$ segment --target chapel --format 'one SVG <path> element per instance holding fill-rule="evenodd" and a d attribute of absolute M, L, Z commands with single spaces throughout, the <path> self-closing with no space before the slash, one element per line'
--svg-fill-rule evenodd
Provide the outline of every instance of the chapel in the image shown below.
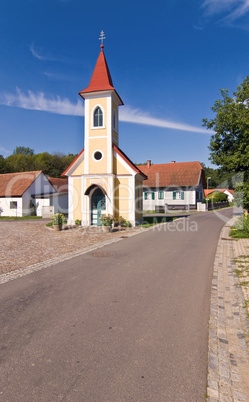
<path fill-rule="evenodd" d="M 119 149 L 119 106 L 123 106 L 123 101 L 115 89 L 104 53 L 103 36 L 102 34 L 101 49 L 89 85 L 78 93 L 85 102 L 84 141 L 84 148 L 63 174 L 68 177 L 68 223 L 73 224 L 77 219 L 81 221 L 83 226 L 96 225 L 101 226 L 100 216 L 111 214 L 115 218 L 122 217 L 128 221 L 134 226 L 143 220 L 143 181 L 148 177 Z"/>

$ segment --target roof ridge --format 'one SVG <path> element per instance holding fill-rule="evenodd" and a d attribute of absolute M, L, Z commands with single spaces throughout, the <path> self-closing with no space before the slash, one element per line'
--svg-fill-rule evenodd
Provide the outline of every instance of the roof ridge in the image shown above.
<path fill-rule="evenodd" d="M 29 174 L 33 174 L 35 173 L 40 174 L 44 172 L 41 170 L 37 171 L 26 171 L 20 172 L 4 173 L 0 173 L 0 176 L 14 175 Z"/>

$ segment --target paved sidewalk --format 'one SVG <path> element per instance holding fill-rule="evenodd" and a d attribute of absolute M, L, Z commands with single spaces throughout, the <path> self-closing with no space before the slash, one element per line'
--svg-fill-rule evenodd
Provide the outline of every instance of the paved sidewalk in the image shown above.
<path fill-rule="evenodd" d="M 243 242 L 234 240 L 229 237 L 230 226 L 234 223 L 234 217 L 222 229 L 217 249 L 214 266 L 212 285 L 210 314 L 209 329 L 209 348 L 207 398 L 208 401 L 236 401 L 249 401 L 249 364 L 248 335 L 249 331 L 248 322 L 244 306 L 244 297 L 238 276 L 234 272 L 236 265 L 234 261 L 235 255 L 249 255 L 249 242 Z"/>

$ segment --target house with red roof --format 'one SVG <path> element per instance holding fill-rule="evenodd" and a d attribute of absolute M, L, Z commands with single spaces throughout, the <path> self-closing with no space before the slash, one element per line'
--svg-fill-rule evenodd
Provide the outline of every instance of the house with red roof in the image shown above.
<path fill-rule="evenodd" d="M 85 100 L 84 148 L 73 162 L 66 170 L 63 175 L 68 177 L 68 203 L 69 207 L 68 214 L 68 223 L 72 224 L 77 220 L 81 220 L 83 226 L 94 225 L 101 225 L 101 215 L 111 215 L 115 217 L 122 217 L 134 225 L 143 219 L 143 181 L 147 177 L 127 156 L 119 147 L 119 106 L 124 105 L 122 100 L 114 87 L 103 49 L 103 43 L 89 84 L 87 88 L 78 93 Z"/>
<path fill-rule="evenodd" d="M 60 212 L 67 213 L 68 206 L 67 203 L 67 192 L 67 179 L 48 178 L 42 171 L 31 171 L 29 172 L 24 172 L 0 174 L 0 206 L 1 216 L 19 217 L 28 216 L 31 214 L 31 204 L 37 204 L 37 208 L 36 212 L 37 216 L 50 216 L 54 213 Z"/>
<path fill-rule="evenodd" d="M 207 197 L 207 195 L 209 195 L 215 192 L 220 192 L 225 194 L 229 197 L 227 198 L 229 202 L 233 202 L 234 198 L 234 190 L 230 189 L 205 189 L 204 192 L 205 197 Z"/>
<path fill-rule="evenodd" d="M 167 211 L 174 210 L 192 210 L 197 209 L 197 204 L 202 203 L 203 197 L 203 190 L 206 185 L 205 174 L 204 170 L 200 162 L 183 162 L 177 163 L 173 160 L 171 163 L 159 164 L 151 164 L 151 160 L 148 160 L 146 165 L 139 166 L 140 170 L 147 176 L 147 180 L 144 181 L 143 190 L 143 198 L 144 210 L 155 210 L 159 209 Z"/>

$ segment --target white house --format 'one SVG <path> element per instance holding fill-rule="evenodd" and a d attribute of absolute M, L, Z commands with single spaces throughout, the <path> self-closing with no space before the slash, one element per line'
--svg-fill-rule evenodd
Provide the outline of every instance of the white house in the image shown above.
<path fill-rule="evenodd" d="M 38 203 L 37 216 L 41 216 L 45 218 L 50 217 L 55 213 L 59 213 L 68 214 L 68 180 L 64 178 L 56 178 L 48 177 L 49 182 L 51 183 L 55 191 L 55 192 L 47 194 L 48 193 L 35 194 L 34 199 L 35 203 Z"/>
<path fill-rule="evenodd" d="M 167 211 L 168 210 L 192 210 L 197 208 L 197 203 L 203 201 L 203 189 L 206 183 L 204 170 L 199 162 L 185 162 L 177 163 L 174 161 L 164 164 L 151 164 L 150 159 L 146 165 L 139 166 L 140 170 L 149 178 L 143 182 L 143 206 L 144 210 L 155 210 L 159 209 Z"/>
<path fill-rule="evenodd" d="M 67 180 L 63 179 L 57 179 L 49 178 L 41 171 L 33 171 L 29 172 L 22 172 L 16 173 L 0 174 L 0 206 L 1 216 L 19 217 L 31 215 L 30 203 L 38 203 L 37 216 L 44 216 L 44 212 L 51 216 L 53 213 L 62 212 L 67 213 Z M 62 190 L 58 192 L 58 185 Z"/>
<path fill-rule="evenodd" d="M 208 193 L 208 195 L 213 193 L 214 192 L 219 192 L 223 193 L 229 197 L 227 198 L 229 202 L 233 202 L 234 198 L 234 190 L 228 189 L 205 189 L 204 192 L 206 198 Z"/>

